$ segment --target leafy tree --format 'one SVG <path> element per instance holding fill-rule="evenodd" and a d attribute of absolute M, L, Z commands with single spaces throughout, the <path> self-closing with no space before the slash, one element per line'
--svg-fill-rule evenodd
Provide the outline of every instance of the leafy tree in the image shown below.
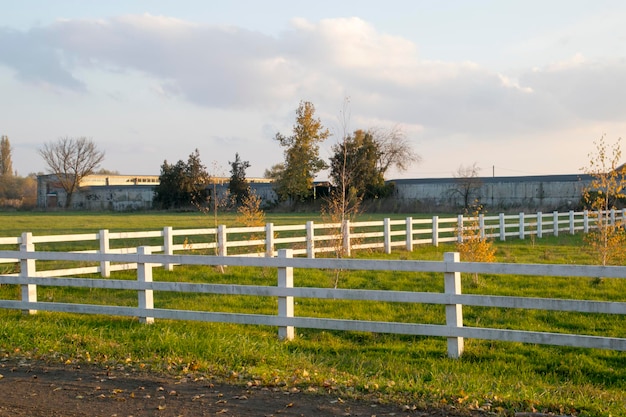
<path fill-rule="evenodd" d="M 348 136 L 341 142 L 332 147 L 333 154 L 330 159 L 330 176 L 335 187 L 342 188 L 346 195 L 353 195 L 360 199 L 379 197 L 383 192 L 385 184 L 383 175 L 378 165 L 380 150 L 371 133 L 360 130 L 356 130 L 352 136 Z"/>
<path fill-rule="evenodd" d="M 9 176 L 13 175 L 12 158 L 12 152 L 10 143 L 8 137 L 5 135 L 3 135 L 0 140 L 0 176 Z"/>
<path fill-rule="evenodd" d="M 455 180 L 455 186 L 450 190 L 451 194 L 461 197 L 464 209 L 469 209 L 472 202 L 478 198 L 477 194 L 482 185 L 482 181 L 478 177 L 480 169 L 475 162 L 472 166 L 459 166 L 456 173 L 454 174 Z"/>
<path fill-rule="evenodd" d="M 275 138 L 284 149 L 284 168 L 277 179 L 277 193 L 282 201 L 290 199 L 295 203 L 306 199 L 312 195 L 313 181 L 317 173 L 327 167 L 326 163 L 319 157 L 319 144 L 330 136 L 329 131 L 323 127 L 320 120 L 315 118 L 315 109 L 313 104 L 309 102 L 301 102 L 296 112 L 296 122 L 293 128 L 293 135 L 287 136 L 277 133 Z"/>
<path fill-rule="evenodd" d="M 256 227 L 265 225 L 265 214 L 261 207 L 261 198 L 253 191 L 248 190 L 248 195 L 243 198 L 242 203 L 237 209 L 238 216 L 237 217 L 237 222 L 247 227 Z"/>
<path fill-rule="evenodd" d="M 591 210 L 591 216 L 595 218 L 595 228 L 586 236 L 587 242 L 592 250 L 596 254 L 598 263 L 602 265 L 622 265 L 626 257 L 626 234 L 623 223 L 617 222 L 612 222 L 609 211 L 615 208 L 616 202 L 626 197 L 626 165 L 619 166 L 621 155 L 620 139 L 609 148 L 603 135 L 598 142 L 594 142 L 597 151 L 588 155 L 590 160 L 588 168 L 583 168 L 593 179 L 583 193 L 583 197 L 587 208 Z"/>
<path fill-rule="evenodd" d="M 50 173 L 55 174 L 66 194 L 65 208 L 70 207 L 73 194 L 78 187 L 82 179 L 86 176 L 93 173 L 94 169 L 104 160 L 105 153 L 99 150 L 93 140 L 85 137 L 74 138 L 66 137 L 61 137 L 55 142 L 46 143 L 39 153 L 46 163 Z"/>
<path fill-rule="evenodd" d="M 271 179 L 277 182 L 281 177 L 285 167 L 283 163 L 279 163 L 274 165 L 270 168 L 265 170 L 264 173 L 264 178 Z"/>
<path fill-rule="evenodd" d="M 250 191 L 250 187 L 248 182 L 246 179 L 246 169 L 250 167 L 249 161 L 242 161 L 238 153 L 235 156 L 235 161 L 229 163 L 231 166 L 229 188 L 230 194 L 234 199 L 234 201 L 237 206 L 241 206 L 246 198 L 249 197 Z"/>
<path fill-rule="evenodd" d="M 199 151 L 196 149 L 189 157 L 187 162 L 180 160 L 175 164 L 169 164 L 166 160 L 161 167 L 161 172 L 159 178 L 159 185 L 156 187 L 153 202 L 155 206 L 166 209 L 175 208 L 187 208 L 195 204 L 206 204 L 207 199 L 209 194 L 207 188 L 209 181 L 209 176 L 204 165 L 202 165 L 200 158 Z"/>

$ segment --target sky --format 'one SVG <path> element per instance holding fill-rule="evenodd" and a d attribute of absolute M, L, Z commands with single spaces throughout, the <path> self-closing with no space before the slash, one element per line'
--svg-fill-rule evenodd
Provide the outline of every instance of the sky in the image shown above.
<path fill-rule="evenodd" d="M 0 134 L 9 136 L 14 169 L 21 175 L 48 170 L 38 150 L 62 137 L 90 137 L 106 155 L 100 167 L 130 175 L 158 175 L 163 162 L 185 160 L 196 148 L 211 175 L 227 176 L 236 153 L 251 164 L 246 176 L 258 177 L 283 159 L 283 150 L 275 139 L 276 134 L 291 135 L 299 102 L 313 102 L 317 116 L 333 135 L 320 145 L 320 156 L 327 160 L 344 133 L 359 129 L 400 130 L 421 160 L 404 171 L 390 171 L 386 179 L 452 177 L 463 167 L 478 166 L 481 176 L 578 174 L 588 165 L 596 143 L 603 135 L 608 143 L 616 143 L 626 132 L 626 2 L 603 0 L 473 0 L 301 1 L 258 0 L 106 0 L 0 0 Z"/>

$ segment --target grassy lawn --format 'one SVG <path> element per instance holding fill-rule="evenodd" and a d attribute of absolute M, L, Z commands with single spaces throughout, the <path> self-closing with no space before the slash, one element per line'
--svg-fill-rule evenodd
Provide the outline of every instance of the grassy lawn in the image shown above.
<path fill-rule="evenodd" d="M 322 392 L 329 391 L 338 396 L 373 396 L 413 407 L 429 404 L 490 411 L 509 416 L 519 410 L 583 416 L 626 416 L 626 353 L 620 352 L 466 339 L 466 350 L 461 360 L 448 359 L 445 338 L 296 329 L 297 337 L 291 342 L 279 342 L 276 328 L 271 327 L 156 320 L 155 325 L 142 325 L 136 319 L 41 312 L 31 317 L 15 311 L 0 310 L 0 355 L 23 355 L 70 363 L 89 362 L 132 370 L 204 374 L 241 383 L 257 383 Z M 121 230 L 158 230 L 166 226 L 185 228 L 212 227 L 213 219 L 199 214 L 27 214 L 1 214 L 0 236 L 16 236 L 26 230 L 37 234 L 90 233 L 100 229 Z M 477 307 L 464 307 L 464 325 L 626 337 L 626 317 Z M 475 285 L 470 277 L 463 277 L 464 293 L 626 301 L 626 282 L 614 279 L 537 277 L 484 275 Z M 296 299 L 296 315 L 440 324 L 445 322 L 444 306 L 334 300 Z M 580 235 L 496 242 L 498 262 L 587 264 L 592 261 Z M 267 314 L 277 314 L 275 298 L 196 294 L 155 293 L 155 307 Z M 392 289 L 406 291 L 443 291 L 443 277 L 438 274 L 358 271 L 339 272 L 339 288 Z M 178 267 L 171 272 L 155 268 L 154 280 L 275 285 L 277 271 L 266 268 L 229 268 L 222 274 L 210 267 Z M 136 306 L 136 292 L 53 288 L 39 288 L 39 300 Z M 354 257 L 376 259 L 442 260 L 444 252 L 455 250 L 453 245 L 417 246 L 412 253 L 397 249 L 390 255 L 372 251 L 356 252 Z M 295 286 L 332 287 L 337 276 L 335 271 L 295 271 Z M 268 217 L 275 224 L 298 224 L 311 219 L 309 214 Z M 0 299 L 19 299 L 19 287 L 5 285 L 0 288 Z M 135 271 L 114 274 L 115 279 L 136 279 Z M 233 225 L 235 216 L 221 216 L 220 224 Z"/>

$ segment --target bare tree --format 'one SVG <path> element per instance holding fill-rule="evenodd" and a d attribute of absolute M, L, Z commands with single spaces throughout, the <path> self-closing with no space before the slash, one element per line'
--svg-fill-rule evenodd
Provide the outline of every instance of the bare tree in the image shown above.
<path fill-rule="evenodd" d="M 105 155 L 103 151 L 98 150 L 93 140 L 85 137 L 74 138 L 66 137 L 61 137 L 55 142 L 45 143 L 43 148 L 39 150 L 39 153 L 47 164 L 49 172 L 56 175 L 62 187 L 66 193 L 65 208 L 70 207 L 72 197 L 79 185 L 82 179 L 93 172 L 103 160 Z"/>
<path fill-rule="evenodd" d="M 482 182 L 479 177 L 480 168 L 474 163 L 470 166 L 466 166 L 460 165 L 455 174 L 454 172 L 455 186 L 450 190 L 453 195 L 460 196 L 463 202 L 463 206 L 467 211 L 477 198 L 478 190 L 482 187 Z"/>
<path fill-rule="evenodd" d="M 394 126 L 393 128 L 389 129 L 374 128 L 369 130 L 378 146 L 380 151 L 378 163 L 380 172 L 384 177 L 389 168 L 394 167 L 400 171 L 406 171 L 411 164 L 420 162 L 421 158 L 413 149 L 406 136 L 405 132 L 398 126 Z"/>

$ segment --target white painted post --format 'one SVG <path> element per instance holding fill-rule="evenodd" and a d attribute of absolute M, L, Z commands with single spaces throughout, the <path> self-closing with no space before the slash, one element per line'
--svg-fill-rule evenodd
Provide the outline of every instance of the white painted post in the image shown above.
<path fill-rule="evenodd" d="M 575 223 L 574 212 L 575 211 L 571 210 L 569 212 L 569 224 L 570 234 L 573 235 L 575 234 Z"/>
<path fill-rule="evenodd" d="M 109 252 L 110 247 L 109 236 L 109 232 L 107 229 L 99 230 L 99 237 L 100 253 L 105 254 Z M 101 277 L 110 277 L 111 268 L 110 267 L 110 261 L 104 260 L 100 262 Z"/>
<path fill-rule="evenodd" d="M 294 296 L 278 296 L 278 317 L 293 318 L 294 316 Z M 293 267 L 278 267 L 278 288 L 293 288 Z M 280 340 L 294 340 L 295 332 L 294 326 L 280 326 L 278 330 L 278 336 Z M 292 258 L 292 249 L 280 249 L 278 252 L 278 257 L 285 259 Z"/>
<path fill-rule="evenodd" d="M 152 264 L 140 260 L 137 264 L 137 279 L 139 283 L 149 283 L 153 281 L 152 268 Z M 149 289 L 145 289 L 141 290 L 138 290 L 138 305 L 139 309 L 149 310 L 154 308 L 153 290 Z M 143 246 L 137 249 L 137 252 L 140 257 L 151 254 L 151 248 Z M 146 314 L 139 316 L 139 321 L 143 323 L 150 324 L 154 323 L 154 317 L 151 317 Z"/>
<path fill-rule="evenodd" d="M 347 257 L 351 256 L 351 248 L 350 227 L 350 222 L 349 220 L 345 220 L 342 226 L 343 244 L 343 248 L 344 256 L 348 256 Z"/>
<path fill-rule="evenodd" d="M 479 214 L 479 225 L 480 235 L 481 239 L 485 239 L 486 235 L 486 231 L 485 224 L 484 214 L 480 213 L 482 214 Z"/>
<path fill-rule="evenodd" d="M 500 213 L 499 216 L 499 227 L 500 239 L 501 241 L 505 241 L 506 239 L 506 227 L 505 222 L 504 213 Z"/>
<path fill-rule="evenodd" d="M 457 222 L 457 242 L 462 244 L 463 240 L 464 224 L 464 220 L 463 215 L 458 215 Z"/>
<path fill-rule="evenodd" d="M 386 254 L 390 254 L 391 252 L 391 232 L 390 219 L 388 218 L 384 218 L 384 250 Z"/>
<path fill-rule="evenodd" d="M 164 245 L 164 255 L 173 255 L 174 251 L 173 250 L 173 231 L 172 227 L 164 227 L 163 231 Z M 168 271 L 173 271 L 173 264 L 168 263 L 163 266 Z"/>
<path fill-rule="evenodd" d="M 520 212 L 519 217 L 519 238 L 522 240 L 524 240 L 525 236 L 525 219 L 524 212 Z"/>
<path fill-rule="evenodd" d="M 589 215 L 587 210 L 584 210 L 583 217 L 583 226 L 584 232 L 586 235 L 589 231 Z"/>
<path fill-rule="evenodd" d="M 218 232 L 218 255 L 221 256 L 227 256 L 227 239 L 226 226 L 224 225 L 220 225 L 219 224 L 217 234 Z"/>
<path fill-rule="evenodd" d="M 554 211 L 553 214 L 554 236 L 558 236 L 559 232 L 559 215 L 558 211 Z"/>
<path fill-rule="evenodd" d="M 27 259 L 25 256 L 20 258 L 20 277 L 34 277 L 36 270 L 36 263 L 35 259 Z M 24 302 L 28 302 L 37 303 L 37 288 L 36 284 L 23 284 L 21 287 L 21 300 Z M 35 248 L 32 239 L 32 233 L 28 232 L 24 232 L 21 237 L 20 252 L 24 253 L 29 252 L 34 252 Z M 24 309 L 22 314 L 36 314 L 38 310 L 34 309 Z"/>
<path fill-rule="evenodd" d="M 614 226 L 616 224 L 616 220 L 615 209 L 611 209 L 610 212 L 610 222 L 611 226 Z"/>
<path fill-rule="evenodd" d="M 462 304 L 450 304 L 446 306 L 446 326 L 454 328 L 463 327 Z M 460 272 L 444 272 L 444 285 L 446 294 L 452 294 L 456 295 L 461 294 L 461 276 Z M 447 337 L 448 358 L 460 358 L 464 349 L 464 337 Z M 444 262 L 448 264 L 460 262 L 460 254 L 457 252 L 448 252 L 444 254 Z M 452 266 L 446 270 L 455 269 Z"/>
<path fill-rule="evenodd" d="M 315 236 L 314 221 L 307 221 L 306 226 L 306 231 L 307 253 L 307 257 L 312 259 L 315 258 Z"/>
<path fill-rule="evenodd" d="M 406 220 L 406 250 L 410 252 L 414 251 L 413 250 L 413 230 L 412 217 L 407 217 Z"/>
<path fill-rule="evenodd" d="M 273 223 L 267 223 L 266 226 L 266 257 L 270 258 L 274 256 L 274 245 L 275 247 L 274 238 L 274 227 Z"/>
<path fill-rule="evenodd" d="M 542 216 L 543 216 L 542 212 L 538 212 L 537 215 L 537 238 L 542 238 Z"/>
<path fill-rule="evenodd" d="M 432 242 L 433 246 L 438 247 L 438 242 L 439 244 L 438 237 L 438 216 L 433 216 L 432 221 Z"/>

